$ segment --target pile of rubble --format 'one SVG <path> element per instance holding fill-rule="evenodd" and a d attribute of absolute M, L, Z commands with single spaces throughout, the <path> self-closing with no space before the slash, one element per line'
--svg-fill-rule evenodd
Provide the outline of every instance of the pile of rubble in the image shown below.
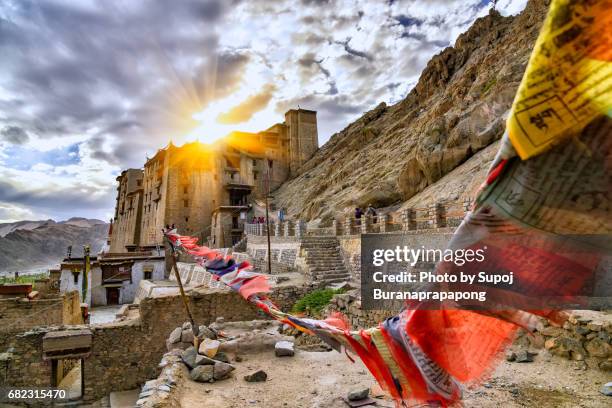
<path fill-rule="evenodd" d="M 163 370 L 158 378 L 147 382 L 141 391 L 136 406 L 141 407 L 180 406 L 178 401 L 180 384 L 183 379 L 188 377 L 197 382 L 208 383 L 224 380 L 231 377 L 236 364 L 243 361 L 243 355 L 274 350 L 276 357 L 289 357 L 295 355 L 294 342 L 295 338 L 281 333 L 288 331 L 277 322 L 269 320 L 225 323 L 223 318 L 219 318 L 209 326 L 201 325 L 194 331 L 189 321 L 173 330 L 166 341 L 168 351 L 163 357 L 159 366 Z M 263 370 L 256 370 L 242 377 L 247 382 L 262 382 L 267 380 L 268 374 Z"/>
<path fill-rule="evenodd" d="M 273 347 L 277 357 L 294 356 L 294 348 L 293 337 L 285 336 L 280 333 L 281 327 L 268 321 L 257 321 L 242 323 L 245 327 L 235 327 L 237 323 L 226 325 L 223 318 L 218 318 L 216 322 L 208 326 L 199 326 L 197 332 L 197 341 L 194 341 L 194 331 L 188 322 L 172 331 L 166 343 L 169 352 L 181 349 L 180 358 L 190 371 L 191 379 L 198 382 L 213 382 L 227 379 L 235 369 L 233 363 L 242 361 L 241 353 L 259 352 Z M 244 380 L 255 382 L 265 380 L 268 375 L 264 372 L 255 372 L 246 376 Z M 249 331 L 232 334 L 233 329 L 242 329 L 249 329 Z M 198 345 L 196 350 L 194 343 Z M 225 330 L 226 326 L 229 330 Z"/>

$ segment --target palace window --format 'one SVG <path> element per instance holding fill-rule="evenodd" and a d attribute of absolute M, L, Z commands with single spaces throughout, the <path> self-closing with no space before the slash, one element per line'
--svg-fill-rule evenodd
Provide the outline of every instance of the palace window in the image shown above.
<path fill-rule="evenodd" d="M 183 200 L 183 203 L 184 207 L 188 207 L 189 205 L 189 200 Z"/>

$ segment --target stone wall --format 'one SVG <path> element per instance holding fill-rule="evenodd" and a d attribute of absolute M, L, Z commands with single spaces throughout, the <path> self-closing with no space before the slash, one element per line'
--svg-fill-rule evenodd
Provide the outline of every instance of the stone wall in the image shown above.
<path fill-rule="evenodd" d="M 299 265 L 299 261 L 301 242 L 298 237 L 291 237 L 273 236 L 271 240 L 272 268 L 272 274 L 277 274 L 297 271 Z M 252 262 L 257 270 L 267 272 L 268 268 L 267 257 L 267 237 L 261 236 L 249 235 L 247 242 L 247 250 Z"/>
<path fill-rule="evenodd" d="M 543 320 L 544 327 L 529 336 L 525 331 L 520 332 L 517 342 L 526 346 L 532 346 L 538 348 L 544 348 L 554 355 L 577 361 L 584 361 L 585 368 L 597 368 L 607 371 L 612 371 L 612 314 L 608 312 L 586 311 L 572 311 L 568 320 L 562 327 L 553 327 Z"/>
<path fill-rule="evenodd" d="M 387 318 L 398 313 L 394 311 L 381 311 L 383 310 L 370 311 L 362 310 L 358 292 L 351 292 L 333 296 L 327 308 L 327 313 L 335 312 L 339 312 L 346 316 L 350 324 L 351 329 L 357 329 L 374 327 Z"/>
<path fill-rule="evenodd" d="M 4 373 L 0 376 L 0 385 L 14 387 L 12 388 L 24 387 L 41 388 L 50 387 L 52 376 L 52 368 L 51 361 L 47 360 L 43 360 L 42 351 L 43 336 L 48 330 L 45 328 L 39 328 L 9 337 L 6 346 L 12 346 L 14 350 L 11 356 L 11 360 L 6 363 L 3 368 Z"/>
<path fill-rule="evenodd" d="M 21 332 L 37 326 L 42 326 L 68 324 L 78 324 L 82 322 L 80 307 L 79 296 L 77 292 L 69 292 L 61 296 L 55 298 L 30 300 L 27 298 L 18 298 L 0 299 L 0 332 Z"/>
<path fill-rule="evenodd" d="M 84 391 L 84 401 L 96 401 L 113 391 L 133 389 L 138 387 L 148 379 L 159 374 L 157 364 L 151 363 L 158 360 L 164 351 L 163 341 L 160 348 L 158 335 L 155 331 L 144 328 L 138 320 L 108 324 L 92 325 L 91 329 L 93 337 L 91 354 L 83 361 Z"/>
<path fill-rule="evenodd" d="M 354 236 L 347 236 L 337 237 L 340 245 L 340 251 L 345 265 L 349 271 L 354 282 L 361 282 L 361 241 L 359 236 L 352 235 Z"/>

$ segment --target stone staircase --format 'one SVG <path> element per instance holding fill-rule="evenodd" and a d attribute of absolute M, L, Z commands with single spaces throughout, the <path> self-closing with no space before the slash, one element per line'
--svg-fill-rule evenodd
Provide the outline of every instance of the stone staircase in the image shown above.
<path fill-rule="evenodd" d="M 321 284 L 325 286 L 332 284 L 351 280 L 351 275 L 344 264 L 342 255 L 340 251 L 338 239 L 334 236 L 307 236 L 302 239 L 301 248 L 308 269 L 307 274 L 313 282 Z"/>

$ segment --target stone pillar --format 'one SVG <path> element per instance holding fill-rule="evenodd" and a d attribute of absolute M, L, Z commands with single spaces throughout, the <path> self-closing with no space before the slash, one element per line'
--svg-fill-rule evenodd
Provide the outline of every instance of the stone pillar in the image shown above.
<path fill-rule="evenodd" d="M 381 234 L 387 232 L 388 228 L 389 216 L 386 214 L 382 214 L 378 215 L 378 221 Z"/>
<path fill-rule="evenodd" d="M 402 219 L 404 230 L 416 230 L 416 212 L 414 209 L 410 208 L 405 210 L 402 213 Z"/>
<path fill-rule="evenodd" d="M 284 224 L 284 235 L 285 237 L 289 237 L 291 233 L 291 221 L 287 220 Z"/>
<path fill-rule="evenodd" d="M 372 228 L 371 229 L 372 221 L 372 217 L 369 215 L 362 215 L 361 220 L 361 233 L 363 234 L 371 232 Z"/>
<path fill-rule="evenodd" d="M 433 226 L 436 228 L 442 228 L 447 226 L 446 217 L 446 208 L 444 204 L 439 202 L 435 204 L 434 209 L 434 221 Z"/>
<path fill-rule="evenodd" d="M 351 216 L 347 216 L 345 220 L 345 232 L 344 230 L 345 235 L 352 235 L 353 225 L 353 219 Z"/>
<path fill-rule="evenodd" d="M 275 223 L 274 226 L 274 235 L 277 236 L 282 236 L 283 227 L 282 222 L 278 221 L 280 222 Z"/>
<path fill-rule="evenodd" d="M 341 230 L 341 226 L 338 220 L 334 219 L 332 222 L 332 229 L 333 233 L 335 236 L 339 236 L 342 235 Z"/>
<path fill-rule="evenodd" d="M 295 224 L 295 236 L 299 238 L 303 237 L 305 235 L 306 231 L 306 227 L 305 223 L 301 220 L 298 220 Z"/>

